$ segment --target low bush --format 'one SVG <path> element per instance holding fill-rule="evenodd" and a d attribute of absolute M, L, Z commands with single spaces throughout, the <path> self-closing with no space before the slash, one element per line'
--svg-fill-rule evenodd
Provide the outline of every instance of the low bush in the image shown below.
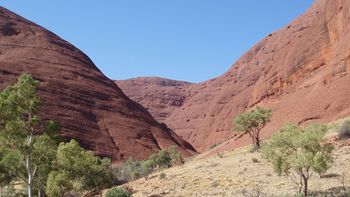
<path fill-rule="evenodd" d="M 163 180 L 166 179 L 166 175 L 163 171 L 160 175 L 159 173 L 159 180 Z"/>
<path fill-rule="evenodd" d="M 164 169 L 176 165 L 183 163 L 183 159 L 175 146 L 173 146 L 166 149 L 160 150 L 157 154 L 153 154 L 146 160 L 141 161 L 132 159 L 128 159 L 122 166 L 115 168 L 113 173 L 114 175 L 114 184 L 120 184 L 124 183 L 143 177 L 147 179 L 149 174 L 150 174 L 158 169 Z"/>
<path fill-rule="evenodd" d="M 350 138 L 350 120 L 345 120 L 347 121 L 342 122 L 336 130 L 338 134 L 341 139 Z"/>
<path fill-rule="evenodd" d="M 114 168 L 113 170 L 114 184 L 122 184 L 132 180 L 138 179 L 138 178 L 142 177 L 141 161 L 140 161 L 130 158 L 121 166 Z"/>
<path fill-rule="evenodd" d="M 129 192 L 124 189 L 120 187 L 114 187 L 110 189 L 106 192 L 105 197 L 129 197 L 132 195 Z"/>

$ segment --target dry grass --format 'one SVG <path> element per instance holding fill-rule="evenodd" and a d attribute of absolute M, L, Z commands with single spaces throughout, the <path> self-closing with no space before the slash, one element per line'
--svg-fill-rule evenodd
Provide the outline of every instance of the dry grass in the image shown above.
<path fill-rule="evenodd" d="M 166 179 L 158 179 L 160 172 L 152 175 L 147 181 L 143 178 L 126 184 L 125 186 L 131 188 L 134 192 L 133 196 L 137 197 L 156 196 L 174 196 L 178 197 L 199 196 L 278 196 L 294 196 L 297 190 L 293 182 L 286 177 L 278 177 L 273 171 L 270 164 L 266 160 L 262 158 L 260 153 L 251 153 L 249 146 L 233 151 L 223 153 L 222 158 L 215 156 L 207 158 L 197 157 L 182 166 L 171 168 L 163 171 L 166 175 Z M 344 185 L 350 193 L 350 146 L 345 146 L 338 149 L 334 152 L 334 164 L 323 179 L 319 178 L 317 174 L 314 174 L 310 181 L 310 191 L 317 193 L 317 196 L 342 196 Z"/>

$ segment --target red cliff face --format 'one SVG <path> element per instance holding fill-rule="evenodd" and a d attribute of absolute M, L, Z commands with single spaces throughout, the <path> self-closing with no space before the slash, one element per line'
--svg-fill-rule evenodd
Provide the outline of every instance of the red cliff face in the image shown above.
<path fill-rule="evenodd" d="M 232 131 L 232 121 L 234 117 L 248 108 L 258 105 L 272 108 L 273 112 L 272 120 L 263 131 L 263 136 L 267 137 L 287 122 L 306 124 L 312 121 L 330 121 L 350 114 L 350 0 L 317 0 L 307 12 L 285 27 L 278 31 L 269 35 L 258 43 L 235 63 L 229 71 L 217 78 L 198 84 L 190 86 L 185 91 L 195 92 L 179 109 L 175 109 L 165 121 L 176 133 L 182 136 L 200 151 L 206 151 L 214 144 L 224 142 L 222 146 L 228 148 L 245 144 L 251 141 L 246 137 L 238 138 Z"/>
<path fill-rule="evenodd" d="M 188 90 L 192 83 L 161 78 L 153 77 L 142 77 L 126 80 L 121 80 L 115 81 L 117 84 L 124 92 L 127 95 L 133 100 L 143 105 L 158 121 L 163 122 L 177 109 L 181 108 L 185 101 L 189 99 L 191 95 Z"/>
<path fill-rule="evenodd" d="M 159 123 L 140 105 L 132 101 L 121 91 L 117 85 L 102 74 L 88 57 L 72 45 L 45 29 L 5 9 L 0 7 L 0 87 L 13 83 L 21 73 L 29 73 L 36 79 L 41 81 L 39 93 L 42 99 L 41 116 L 45 119 L 51 119 L 59 121 L 62 128 L 62 136 L 77 139 L 85 147 L 94 151 L 100 155 L 111 157 L 116 161 L 132 157 L 141 159 L 162 148 L 172 145 L 177 145 L 182 153 L 188 156 L 194 152 L 193 147 L 169 129 Z"/>

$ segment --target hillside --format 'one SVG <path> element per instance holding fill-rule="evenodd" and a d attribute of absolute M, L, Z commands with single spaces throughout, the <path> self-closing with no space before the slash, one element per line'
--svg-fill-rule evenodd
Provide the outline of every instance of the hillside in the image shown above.
<path fill-rule="evenodd" d="M 191 94 L 188 90 L 192 83 L 161 78 L 155 77 L 141 77 L 125 80 L 119 80 L 115 81 L 116 83 L 124 92 L 127 95 L 133 100 L 139 103 L 147 109 L 158 121 L 162 122 L 166 120 L 175 110 L 181 108 L 182 105 L 190 98 Z"/>
<path fill-rule="evenodd" d="M 83 52 L 51 32 L 19 16 L 0 6 L 0 89 L 16 81 L 17 77 L 23 73 L 28 73 L 41 82 L 39 93 L 42 99 L 41 114 L 42 119 L 51 119 L 59 121 L 62 131 L 62 137 L 77 139 L 82 146 L 94 151 L 99 155 L 111 157 L 115 162 L 131 157 L 142 159 L 162 148 L 172 145 L 177 145 L 184 156 L 192 155 L 195 151 L 192 146 L 178 136 L 172 131 L 159 123 L 139 104 L 129 99 L 114 82 L 106 77 Z"/>
<path fill-rule="evenodd" d="M 283 196 L 290 197 L 295 196 L 297 188 L 293 182 L 287 177 L 282 177 L 278 176 L 274 173 L 271 165 L 266 160 L 262 158 L 260 153 L 250 153 L 250 147 L 244 147 L 232 151 L 224 152 L 221 157 L 215 155 L 208 158 L 198 157 L 188 162 L 182 166 L 174 167 L 152 175 L 147 181 L 143 178 L 127 184 L 123 186 L 134 192 L 133 197 L 155 196 L 160 197 L 165 196 L 170 197 L 203 196 L 211 196 L 224 197 L 239 196 L 250 197 L 254 196 L 259 197 L 270 197 L 274 196 L 278 197 Z M 334 154 L 334 166 L 326 173 L 324 178 L 319 178 L 318 174 L 314 174 L 310 180 L 310 191 L 316 196 L 330 196 L 345 197 L 343 185 L 349 193 L 350 189 L 350 166 L 346 164 L 350 163 L 350 146 L 344 146 L 336 150 Z M 166 175 L 166 179 L 160 179 L 159 176 L 162 172 Z M 257 159 L 257 162 L 253 162 L 253 159 Z"/>
<path fill-rule="evenodd" d="M 291 122 L 303 124 L 313 121 L 330 121 L 350 114 L 350 44 L 350 1 L 344 0 L 316 0 L 312 7 L 304 14 L 283 28 L 270 34 L 254 46 L 232 65 L 231 69 L 219 77 L 201 83 L 188 86 L 183 92 L 190 91 L 191 95 L 180 108 L 175 109 L 164 122 L 178 134 L 188 141 L 200 152 L 205 152 L 213 145 L 225 142 L 222 146 L 222 151 L 250 143 L 248 138 L 235 135 L 232 131 L 232 121 L 234 117 L 248 108 L 258 105 L 272 108 L 274 114 L 272 120 L 263 131 L 263 137 L 268 137 L 282 125 L 286 122 Z M 128 96 L 134 97 L 135 92 L 124 89 Z M 150 89 L 148 94 L 153 94 Z"/>

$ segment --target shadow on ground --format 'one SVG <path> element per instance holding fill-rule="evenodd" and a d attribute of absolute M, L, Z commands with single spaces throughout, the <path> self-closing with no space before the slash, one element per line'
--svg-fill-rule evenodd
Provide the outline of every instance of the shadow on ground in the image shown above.
<path fill-rule="evenodd" d="M 315 196 L 330 197 L 350 197 L 350 187 L 334 187 L 324 191 L 314 191 L 311 196 Z"/>

